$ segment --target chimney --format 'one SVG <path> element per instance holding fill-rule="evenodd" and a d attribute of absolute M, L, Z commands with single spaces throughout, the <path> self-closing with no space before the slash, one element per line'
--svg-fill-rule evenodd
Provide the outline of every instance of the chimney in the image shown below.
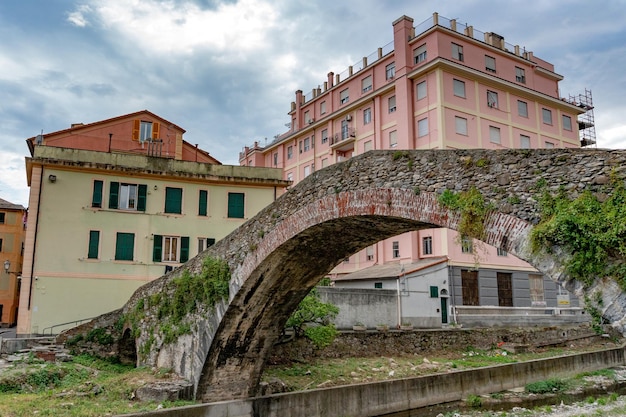
<path fill-rule="evenodd" d="M 333 78 L 334 78 L 334 74 L 333 72 L 329 72 L 327 75 L 327 80 L 328 78 L 327 84 L 328 82 L 328 88 L 332 89 L 334 85 Z"/>

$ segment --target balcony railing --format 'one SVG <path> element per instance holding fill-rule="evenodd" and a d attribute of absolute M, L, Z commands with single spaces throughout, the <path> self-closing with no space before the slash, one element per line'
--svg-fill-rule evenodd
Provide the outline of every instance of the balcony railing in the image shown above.
<path fill-rule="evenodd" d="M 347 128 L 349 129 L 345 132 L 341 133 L 337 133 L 331 137 L 331 141 L 330 145 L 332 146 L 344 141 L 351 139 L 354 139 L 356 136 L 356 132 L 355 128 Z"/>

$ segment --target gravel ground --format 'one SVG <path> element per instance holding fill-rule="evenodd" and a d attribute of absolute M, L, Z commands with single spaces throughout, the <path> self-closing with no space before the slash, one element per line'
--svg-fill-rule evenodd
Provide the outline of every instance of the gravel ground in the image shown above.
<path fill-rule="evenodd" d="M 597 401 L 592 403 L 586 402 L 579 402 L 571 404 L 563 404 L 556 406 L 545 406 L 538 409 L 531 410 L 524 408 L 516 407 L 509 411 L 477 411 L 470 413 L 452 413 L 440 414 L 436 417 L 538 417 L 584 417 L 588 416 L 599 417 L 622 417 L 626 415 L 626 396 L 621 396 L 612 401 L 608 400 L 606 404 L 602 404 Z"/>

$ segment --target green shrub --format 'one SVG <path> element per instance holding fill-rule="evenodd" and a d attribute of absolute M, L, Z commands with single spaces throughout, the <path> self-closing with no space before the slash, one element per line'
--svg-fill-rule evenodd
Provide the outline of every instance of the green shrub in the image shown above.
<path fill-rule="evenodd" d="M 530 393 L 538 394 L 553 393 L 560 392 L 564 391 L 567 387 L 566 381 L 556 378 L 530 383 L 525 386 L 525 390 Z"/>
<path fill-rule="evenodd" d="M 468 405 L 469 406 L 473 408 L 480 408 L 482 405 L 482 400 L 480 396 L 474 395 L 472 394 L 468 396 L 466 401 Z"/>

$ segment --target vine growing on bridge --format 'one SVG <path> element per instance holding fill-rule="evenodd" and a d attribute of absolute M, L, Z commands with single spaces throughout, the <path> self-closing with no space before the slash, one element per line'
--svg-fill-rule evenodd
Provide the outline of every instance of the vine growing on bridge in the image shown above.
<path fill-rule="evenodd" d="M 447 189 L 438 198 L 439 203 L 445 207 L 460 213 L 460 218 L 457 231 L 464 238 L 474 238 L 480 240 L 485 240 L 485 230 L 484 225 L 485 219 L 489 211 L 493 210 L 493 206 L 486 202 L 481 192 L 476 187 L 472 187 L 467 191 L 456 193 Z"/>
<path fill-rule="evenodd" d="M 575 199 L 568 198 L 563 188 L 553 195 L 543 186 L 539 200 L 541 222 L 532 230 L 531 241 L 535 251 L 543 247 L 552 248 L 560 245 L 571 255 L 564 265 L 569 276 L 590 286 L 598 277 L 612 277 L 626 291 L 626 189 L 622 180 L 612 178 L 614 186 L 613 192 L 602 202 L 588 190 Z"/>

